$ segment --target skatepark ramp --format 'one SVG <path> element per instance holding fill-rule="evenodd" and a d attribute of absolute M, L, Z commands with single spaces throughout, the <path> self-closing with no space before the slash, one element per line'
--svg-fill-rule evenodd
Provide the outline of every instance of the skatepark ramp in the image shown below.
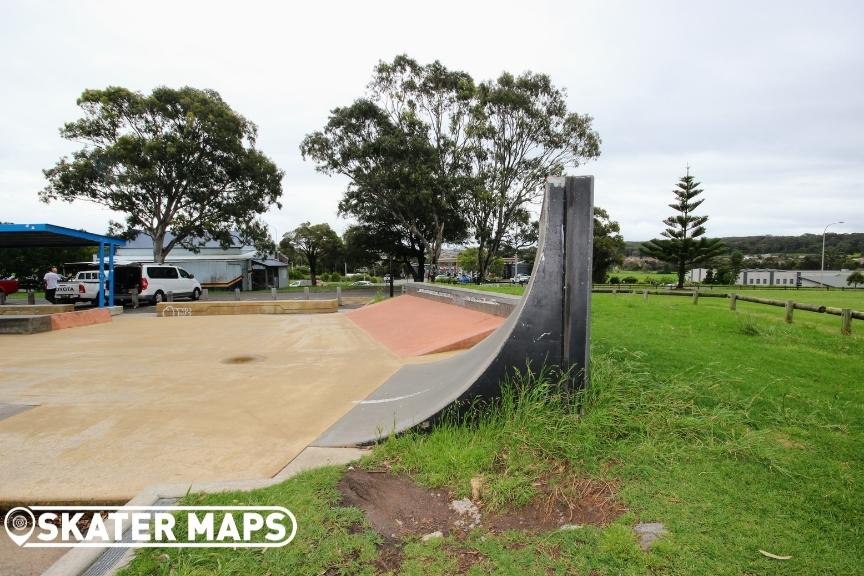
<path fill-rule="evenodd" d="M 405 431 L 436 416 L 453 403 L 497 396 L 504 378 L 525 367 L 556 366 L 572 372 L 571 387 L 586 385 L 588 372 L 593 224 L 593 176 L 551 178 L 547 184 L 540 220 L 540 231 L 533 273 L 522 299 L 500 327 L 470 350 L 437 362 L 404 366 L 320 436 L 312 445 L 329 447 L 365 445 L 379 441 L 391 434 Z"/>

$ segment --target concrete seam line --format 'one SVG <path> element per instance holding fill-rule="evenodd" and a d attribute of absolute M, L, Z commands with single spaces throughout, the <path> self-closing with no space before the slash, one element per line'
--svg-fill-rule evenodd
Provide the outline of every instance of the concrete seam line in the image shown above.
<path fill-rule="evenodd" d="M 343 465 L 358 460 L 369 449 L 349 448 L 327 448 L 307 446 L 275 475 L 269 478 L 193 484 L 160 484 L 148 486 L 125 504 L 147 506 L 152 505 L 161 498 L 175 498 L 184 496 L 189 491 L 208 493 L 251 490 L 269 487 L 289 479 L 304 471 L 331 465 Z M 88 569 L 108 548 L 74 548 L 62 556 L 44 572 L 42 576 L 78 576 Z M 111 576 L 124 566 L 122 559 L 105 574 Z M 124 534 L 126 529 L 124 522 Z"/>

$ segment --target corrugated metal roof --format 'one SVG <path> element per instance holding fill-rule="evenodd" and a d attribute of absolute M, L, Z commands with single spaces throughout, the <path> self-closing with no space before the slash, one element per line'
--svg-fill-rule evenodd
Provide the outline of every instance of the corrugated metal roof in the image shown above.
<path fill-rule="evenodd" d="M 153 243 L 153 239 L 147 234 L 143 232 L 139 232 L 135 238 L 126 243 L 125 248 L 140 249 L 152 249 Z M 220 243 L 212 239 L 200 245 L 201 248 L 221 248 Z M 231 247 L 236 248 L 249 248 L 254 250 L 254 246 L 249 246 L 242 243 L 232 236 L 233 241 Z M 170 233 L 166 233 L 165 242 L 166 244 L 174 239 L 174 235 Z M 194 238 L 186 240 L 187 242 L 200 243 Z"/>
<path fill-rule="evenodd" d="M 278 260 L 268 258 L 266 259 L 254 259 L 253 262 L 257 264 L 260 264 L 266 267 L 288 267 L 288 264 L 282 262 Z"/>

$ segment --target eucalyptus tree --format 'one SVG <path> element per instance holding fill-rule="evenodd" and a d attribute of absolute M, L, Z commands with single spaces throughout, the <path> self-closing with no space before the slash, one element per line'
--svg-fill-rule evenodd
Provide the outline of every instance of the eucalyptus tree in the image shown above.
<path fill-rule="evenodd" d="M 368 97 L 359 99 L 349 106 L 334 109 L 323 129 L 307 135 L 300 147 L 303 156 L 316 162 L 318 171 L 328 174 L 340 174 L 348 177 L 349 183 L 340 205 L 340 213 L 356 218 L 359 224 L 380 228 L 382 223 L 393 224 L 406 235 L 406 244 L 420 244 L 414 280 L 423 281 L 427 256 L 434 269 L 444 242 L 460 242 L 466 235 L 467 226 L 462 208 L 466 196 L 473 187 L 470 141 L 467 131 L 474 87 L 471 77 L 462 72 L 450 71 L 437 61 L 424 66 L 405 56 L 398 56 L 390 63 L 381 62 L 376 67 L 368 89 Z"/>
<path fill-rule="evenodd" d="M 593 129 L 591 117 L 568 111 L 565 91 L 554 86 L 547 75 L 527 72 L 518 76 L 504 72 L 497 80 L 481 83 L 475 96 L 471 123 L 468 129 L 473 145 L 476 184 L 466 206 L 468 217 L 478 248 L 478 267 L 481 280 L 501 247 L 503 238 L 525 206 L 538 200 L 542 195 L 547 178 L 564 174 L 567 169 L 577 167 L 587 160 L 597 158 L 600 153 L 600 138 Z"/>
<path fill-rule="evenodd" d="M 387 113 L 394 125 L 409 131 L 419 127 L 425 130 L 431 153 L 426 182 L 433 206 L 429 213 L 432 236 L 428 243 L 429 263 L 436 269 L 443 243 L 463 240 L 467 228 L 462 208 L 476 183 L 472 172 L 473 142 L 470 136 L 471 111 L 476 90 L 472 76 L 462 71 L 451 71 L 438 61 L 423 65 L 405 55 L 398 55 L 391 63 L 381 62 L 376 66 L 369 88 L 372 97 Z"/>
<path fill-rule="evenodd" d="M 640 247 L 642 253 L 675 266 L 677 274 L 677 289 L 683 288 L 686 271 L 692 266 L 708 262 L 725 251 L 725 247 L 721 239 L 710 239 L 704 236 L 706 232 L 705 224 L 709 217 L 697 215 L 693 213 L 705 200 L 696 198 L 703 193 L 700 185 L 690 173 L 688 168 L 685 176 L 681 177 L 674 191 L 675 201 L 669 206 L 677 212 L 663 221 L 667 227 L 661 234 L 666 238 L 649 240 Z"/>
<path fill-rule="evenodd" d="M 319 260 L 336 255 L 342 250 L 342 240 L 327 223 L 312 225 L 307 221 L 284 236 L 284 241 L 305 257 L 310 269 L 311 284 L 315 286 Z"/>
<path fill-rule="evenodd" d="M 254 244 L 263 252 L 272 247 L 267 227 L 257 218 L 272 206 L 280 206 L 282 171 L 256 147 L 257 127 L 235 111 L 214 91 L 186 87 L 178 89 L 159 87 L 147 95 L 120 87 L 110 87 L 103 90 L 85 90 L 77 102 L 83 113 L 82 118 L 64 125 L 60 132 L 63 137 L 83 145 L 70 159 L 63 157 L 54 167 L 43 171 L 49 183 L 39 194 L 43 201 L 90 201 L 125 215 L 125 223 L 112 223 L 112 231 L 129 238 L 141 230 L 153 238 L 153 259 L 160 263 L 177 244 L 196 251 L 207 240 L 216 240 L 225 248 L 235 239 Z"/>
<path fill-rule="evenodd" d="M 348 184 L 339 206 L 339 213 L 355 218 L 359 224 L 378 229 L 384 227 L 401 232 L 420 244 L 415 280 L 422 281 L 425 274 L 425 256 L 436 235 L 436 218 L 442 220 L 455 213 L 445 212 L 430 187 L 433 153 L 426 138 L 425 128 L 417 122 L 404 121 L 402 126 L 396 126 L 383 109 L 370 100 L 361 98 L 346 108 L 334 108 L 323 130 L 307 135 L 300 147 L 303 155 L 316 161 L 318 170 L 327 174 L 339 174 L 348 177 Z"/>

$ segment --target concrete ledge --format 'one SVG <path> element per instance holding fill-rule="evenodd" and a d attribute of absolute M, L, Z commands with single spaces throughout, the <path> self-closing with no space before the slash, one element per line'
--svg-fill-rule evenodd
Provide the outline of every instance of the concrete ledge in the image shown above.
<path fill-rule="evenodd" d="M 157 304 L 156 311 L 158 317 L 229 315 L 264 314 L 299 314 L 322 313 L 335 313 L 338 309 L 337 299 L 331 300 L 306 300 L 218 301 L 172 302 L 165 302 Z"/>
<path fill-rule="evenodd" d="M 75 309 L 74 304 L 60 304 L 54 305 L 50 304 L 40 305 L 13 305 L 7 304 L 0 307 L 0 315 L 42 315 L 59 313 L 64 312 L 73 312 Z"/>
<path fill-rule="evenodd" d="M 0 334 L 31 334 L 52 331 L 51 315 L 9 315 L 7 316 L 0 316 Z"/>
<path fill-rule="evenodd" d="M 57 330 L 111 322 L 112 320 L 112 314 L 108 308 L 94 308 L 86 310 L 70 312 L 56 313 L 49 316 L 51 325 L 53 330 Z"/>
<path fill-rule="evenodd" d="M 520 301 L 520 297 L 466 288 L 458 288 L 448 285 L 408 282 L 406 286 L 406 294 L 429 299 L 439 302 L 456 305 L 473 310 L 506 318 L 513 311 Z"/>

